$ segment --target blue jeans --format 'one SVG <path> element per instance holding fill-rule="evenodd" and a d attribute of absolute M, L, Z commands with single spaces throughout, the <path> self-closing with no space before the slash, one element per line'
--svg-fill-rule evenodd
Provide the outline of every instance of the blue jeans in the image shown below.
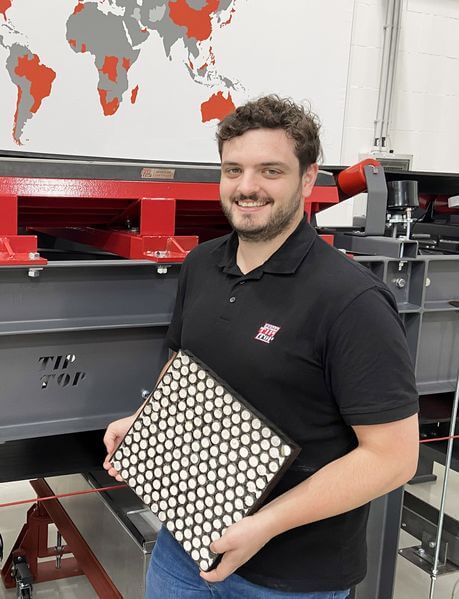
<path fill-rule="evenodd" d="M 299 593 L 278 591 L 270 588 L 254 584 L 235 574 L 231 575 L 222 582 L 209 584 L 200 577 L 197 565 L 163 526 L 159 534 L 158 539 L 153 551 L 147 576 L 145 599 L 344 599 L 348 597 L 349 591 Z"/>

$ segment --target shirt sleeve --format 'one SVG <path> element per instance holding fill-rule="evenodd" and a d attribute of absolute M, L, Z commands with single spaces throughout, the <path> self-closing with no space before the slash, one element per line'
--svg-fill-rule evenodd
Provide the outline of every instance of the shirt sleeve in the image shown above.
<path fill-rule="evenodd" d="M 185 293 L 187 273 L 187 264 L 185 260 L 180 271 L 176 299 L 171 322 L 170 323 L 166 337 L 166 345 L 173 351 L 178 351 L 181 347 L 182 326 L 183 320 L 183 312 L 185 297 Z"/>
<path fill-rule="evenodd" d="M 345 422 L 350 425 L 379 424 L 404 419 L 418 412 L 418 399 L 412 362 L 409 353 L 404 329 L 388 291 L 374 287 L 363 292 L 347 305 L 330 328 L 327 340 L 324 360 L 326 381 L 337 403 L 341 414 Z"/>

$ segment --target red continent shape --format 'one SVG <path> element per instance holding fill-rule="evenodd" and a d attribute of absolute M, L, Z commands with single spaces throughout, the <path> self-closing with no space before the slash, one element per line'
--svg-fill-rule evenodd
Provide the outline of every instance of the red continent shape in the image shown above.
<path fill-rule="evenodd" d="M 84 9 L 84 3 L 81 1 L 83 0 L 79 0 L 77 5 L 76 5 L 74 9 L 73 14 L 76 14 L 80 12 Z"/>
<path fill-rule="evenodd" d="M 125 70 L 128 71 L 131 65 L 131 62 L 129 58 L 123 57 L 122 65 Z"/>
<path fill-rule="evenodd" d="M 17 145 L 22 145 L 22 143 L 18 137 L 16 137 L 16 132 L 17 122 L 18 112 L 22 96 L 22 91 L 21 87 L 17 86 L 18 92 L 17 100 L 16 109 L 13 122 L 13 138 Z"/>
<path fill-rule="evenodd" d="M 119 107 L 119 100 L 116 96 L 113 100 L 109 102 L 107 100 L 107 90 L 102 89 L 98 88 L 98 92 L 100 97 L 100 100 L 103 110 L 105 116 L 110 116 L 116 113 Z"/>
<path fill-rule="evenodd" d="M 13 0 L 0 0 L 0 13 L 3 14 L 5 21 L 7 20 L 6 13 L 7 10 L 11 7 L 12 1 Z"/>
<path fill-rule="evenodd" d="M 133 104 L 136 102 L 137 96 L 139 90 L 139 86 L 137 85 L 132 89 L 131 96 L 131 103 Z"/>
<path fill-rule="evenodd" d="M 211 20 L 210 15 L 217 10 L 219 5 L 219 0 L 207 0 L 207 4 L 202 8 L 197 10 L 189 6 L 186 0 L 169 0 L 169 14 L 171 19 L 176 25 L 186 27 L 188 37 L 193 38 L 199 41 L 203 41 L 209 38 L 212 32 Z"/>
<path fill-rule="evenodd" d="M 232 99 L 230 92 L 228 92 L 228 97 L 224 98 L 223 92 L 219 92 L 212 95 L 207 101 L 202 103 L 201 105 L 202 123 L 207 122 L 213 119 L 221 120 L 236 109 Z"/>
<path fill-rule="evenodd" d="M 36 113 L 40 106 L 43 99 L 50 95 L 52 84 L 57 74 L 51 69 L 41 64 L 38 55 L 33 54 L 31 58 L 27 55 L 19 56 L 15 72 L 19 76 L 24 77 L 30 81 L 30 92 L 34 100 L 34 102 L 30 110 L 32 113 Z"/>
<path fill-rule="evenodd" d="M 116 82 L 117 80 L 117 73 L 118 57 L 114 56 L 105 56 L 104 63 L 100 71 L 106 74 L 111 81 Z"/>
<path fill-rule="evenodd" d="M 232 20 L 236 10 L 237 9 L 233 6 L 230 13 L 229 17 L 226 21 L 222 23 L 222 26 L 226 26 L 230 24 Z"/>

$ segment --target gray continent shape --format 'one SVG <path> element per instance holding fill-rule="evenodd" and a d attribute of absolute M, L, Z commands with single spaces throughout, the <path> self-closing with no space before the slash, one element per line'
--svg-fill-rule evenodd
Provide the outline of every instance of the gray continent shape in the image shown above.
<path fill-rule="evenodd" d="M 171 59 L 171 50 L 175 43 L 182 40 L 185 47 L 195 59 L 199 57 L 200 53 L 199 42 L 193 38 L 188 37 L 186 27 L 175 24 L 170 17 L 169 6 L 169 0 L 143 0 L 139 7 L 137 0 L 114 0 L 119 7 L 125 8 L 125 22 L 132 39 L 135 47 L 144 40 L 134 42 L 134 37 L 130 32 L 131 27 L 127 22 L 132 19 L 140 23 L 142 26 L 151 31 L 157 31 L 162 40 L 165 53 L 167 58 Z M 219 0 L 219 4 L 215 13 L 218 15 L 229 8 L 234 2 L 234 0 Z M 208 0 L 186 0 L 188 5 L 196 10 L 200 10 L 206 6 Z"/>
<path fill-rule="evenodd" d="M 168 0 L 144 0 L 141 9 L 141 21 L 143 25 L 149 29 L 157 31 L 162 40 L 166 56 L 170 59 L 171 50 L 175 43 L 182 39 L 187 48 L 188 39 L 186 27 L 176 25 L 170 17 Z M 194 52 L 198 52 L 196 44 L 194 42 Z"/>
<path fill-rule="evenodd" d="M 33 115 L 30 110 L 34 104 L 34 100 L 30 92 L 31 82 L 26 78 L 15 73 L 15 69 L 18 63 L 18 58 L 27 55 L 30 59 L 34 56 L 27 47 L 16 43 L 10 47 L 9 55 L 6 61 L 6 67 L 12 82 L 18 86 L 21 90 L 21 97 L 18 103 L 16 122 L 13 132 L 13 136 L 16 141 L 20 140 L 25 124 Z"/>
<path fill-rule="evenodd" d="M 129 59 L 131 67 L 138 57 L 141 50 L 134 50 L 127 36 L 123 23 L 126 18 L 109 13 L 105 14 L 99 11 L 95 2 L 84 3 L 84 9 L 68 18 L 66 36 L 67 40 L 76 39 L 78 48 L 71 47 L 76 52 L 80 52 L 80 44 L 84 42 L 87 51 L 95 56 L 95 64 L 99 73 L 99 79 L 98 88 L 107 91 L 106 99 L 109 103 L 116 97 L 121 103 L 123 94 L 128 88 L 127 70 L 122 66 L 123 58 Z M 101 72 L 106 56 L 118 56 L 117 73 L 117 81 L 112 81 L 106 74 Z"/>
<path fill-rule="evenodd" d="M 220 0 L 218 10 L 217 8 L 217 12 L 221 12 L 228 9 L 233 3 L 234 5 L 234 0 Z"/>
<path fill-rule="evenodd" d="M 176 42 L 181 39 L 187 44 L 186 28 L 178 26 L 170 19 L 169 13 L 168 0 L 144 0 L 139 7 L 137 0 L 115 0 L 117 6 L 125 8 L 125 15 L 123 18 L 134 45 L 135 46 L 145 40 L 141 40 L 137 43 L 133 41 L 139 38 L 131 34 L 132 22 L 136 21 L 137 27 L 141 26 L 150 31 L 157 31 L 162 40 L 166 56 L 170 59 L 171 49 Z M 196 56 L 198 53 L 195 42 L 193 48 Z M 144 38 L 148 37 L 148 32 Z"/>
<path fill-rule="evenodd" d="M 149 32 L 141 29 L 140 30 L 138 18 L 137 20 L 134 16 L 125 16 L 124 20 L 129 36 L 131 39 L 132 45 L 134 48 L 144 43 L 149 36 Z"/>
<path fill-rule="evenodd" d="M 192 8 L 196 10 L 200 10 L 206 6 L 207 4 L 207 0 L 186 0 L 188 5 Z"/>
<path fill-rule="evenodd" d="M 198 62 L 193 69 L 185 60 L 186 70 L 195 83 L 208 86 L 222 85 L 227 89 L 236 89 L 238 84 L 220 75 L 210 64 L 199 68 L 199 60 L 206 61 L 209 48 L 202 42 L 188 36 L 186 26 L 177 26 L 170 17 L 168 0 L 113 0 L 116 5 L 125 9 L 124 16 L 105 14 L 98 10 L 96 2 L 86 2 L 83 10 L 70 16 L 67 22 L 67 40 L 76 39 L 78 44 L 74 51 L 79 53 L 81 41 L 86 44 L 86 49 L 95 56 L 95 64 L 99 71 L 99 88 L 107 90 L 107 103 L 117 97 L 121 103 L 123 93 L 129 88 L 126 70 L 122 66 L 122 57 L 129 58 L 131 66 L 137 59 L 141 50 L 136 48 L 145 42 L 151 32 L 156 31 L 161 38 L 166 57 L 171 60 L 172 47 L 180 40 L 191 57 Z M 103 65 L 105 56 L 119 56 L 116 82 L 111 81 L 108 76 L 100 71 Z M 234 4 L 236 0 L 220 0 L 216 12 L 217 24 L 221 24 L 221 14 Z M 206 6 L 208 0 L 186 0 L 189 7 L 199 10 Z"/>

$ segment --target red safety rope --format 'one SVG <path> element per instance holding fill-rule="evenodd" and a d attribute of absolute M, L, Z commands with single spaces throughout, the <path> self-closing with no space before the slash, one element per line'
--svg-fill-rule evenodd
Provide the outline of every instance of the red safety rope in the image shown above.
<path fill-rule="evenodd" d="M 32 503 L 36 503 L 50 500 L 89 494 L 97 492 L 111 491 L 123 488 L 127 488 L 127 484 L 119 484 L 121 485 L 116 485 L 92 489 L 72 492 L 40 498 L 35 498 L 15 501 L 4 503 L 0 503 L 0 508 L 9 507 Z M 455 436 L 450 436 L 420 440 L 419 443 L 426 443 L 442 441 L 453 439 L 458 439 L 459 435 L 453 435 Z"/>
<path fill-rule="evenodd" d="M 418 442 L 423 443 L 427 443 L 432 442 L 443 441 L 451 439 L 458 439 L 459 437 L 459 435 L 455 435 L 453 436 L 449 436 L 437 438 L 433 438 L 421 440 Z"/>
<path fill-rule="evenodd" d="M 71 492 L 63 494 L 56 495 L 45 497 L 36 497 L 32 499 L 28 499 L 4 503 L 0 503 L 0 508 L 5 507 L 10 507 L 24 504 L 35 503 L 46 501 L 54 499 L 58 499 L 75 496 L 89 494 L 97 492 L 110 491 L 123 488 L 127 488 L 127 485 L 123 484 L 118 485 L 110 486 L 105 487 Z"/>

